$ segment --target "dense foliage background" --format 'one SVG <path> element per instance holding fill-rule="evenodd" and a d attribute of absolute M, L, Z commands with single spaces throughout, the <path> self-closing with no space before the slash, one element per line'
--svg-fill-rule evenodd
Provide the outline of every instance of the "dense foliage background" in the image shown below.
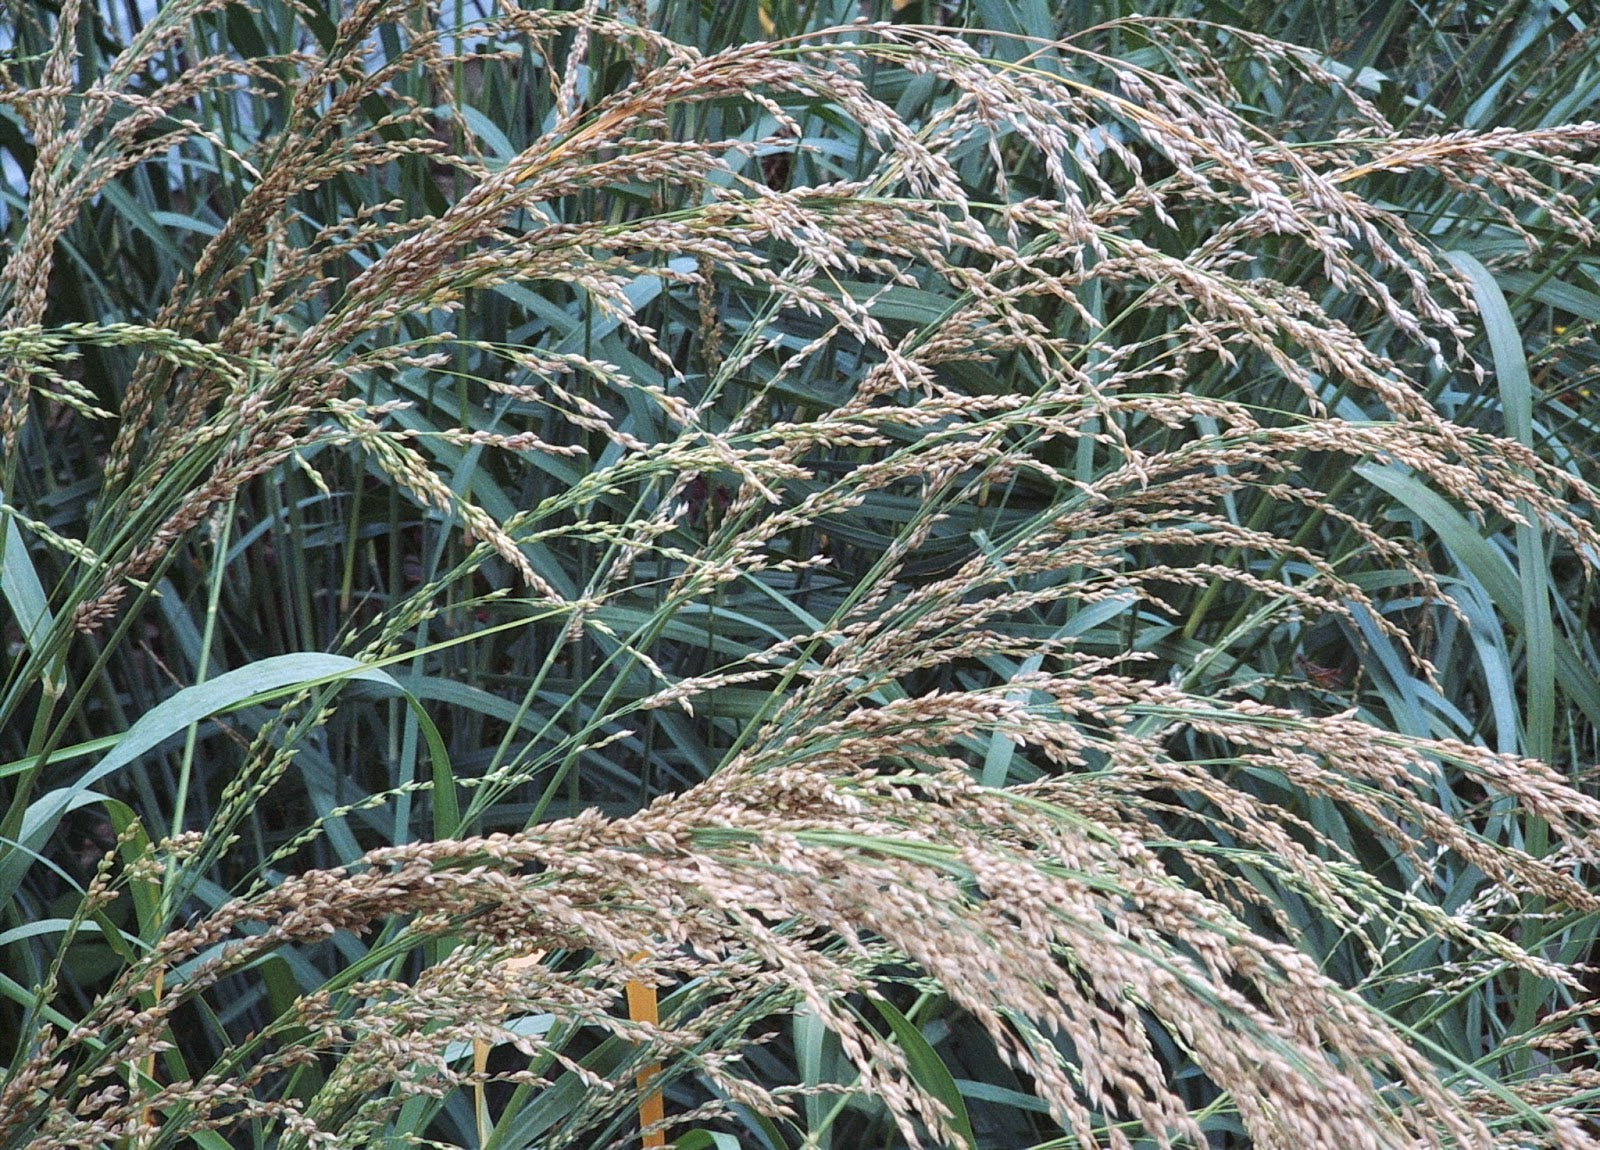
<path fill-rule="evenodd" d="M 1600 51 L 1588 12 L 1562 3 L 676 3 L 513 5 L 174 0 L 159 7 L 10 2 L 1 47 L 0 591 L 5 603 L 0 733 L 0 1143 L 7 1146 L 620 1145 L 738 1146 L 1588 1146 L 1600 1141 L 1593 1018 L 1597 863 L 1594 461 L 1600 257 L 1592 245 Z"/>

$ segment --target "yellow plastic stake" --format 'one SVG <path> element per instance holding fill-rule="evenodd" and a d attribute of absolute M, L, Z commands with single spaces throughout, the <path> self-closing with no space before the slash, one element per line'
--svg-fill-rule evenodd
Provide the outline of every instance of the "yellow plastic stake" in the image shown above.
<path fill-rule="evenodd" d="M 642 1146 L 648 1150 L 666 1147 L 665 1131 L 659 1129 L 648 1129 L 664 1121 L 664 1102 L 660 1089 L 650 1089 L 652 1082 L 661 1074 L 661 1064 L 651 1062 L 636 1077 L 636 1084 L 644 1094 L 639 1105 L 639 1118 L 642 1132 Z M 657 995 L 655 989 L 640 982 L 629 980 L 625 986 L 628 1011 L 631 1021 L 648 1023 L 653 1026 L 659 1026 L 659 1012 Z M 647 955 L 642 952 L 634 956 L 634 962 L 644 959 Z"/>

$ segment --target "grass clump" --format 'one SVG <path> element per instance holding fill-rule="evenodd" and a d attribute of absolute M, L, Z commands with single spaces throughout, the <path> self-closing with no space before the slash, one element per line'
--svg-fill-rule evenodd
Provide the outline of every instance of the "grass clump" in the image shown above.
<path fill-rule="evenodd" d="M 1569 404 L 1584 321 L 1596 126 L 1531 97 L 1525 122 L 1489 125 L 1414 96 L 1444 57 L 1392 47 L 1381 82 L 1309 48 L 1191 19 L 1134 17 L 1061 28 L 951 29 L 771 2 L 706 21 L 695 6 L 452 9 L 367 0 L 340 10 L 175 1 L 143 23 L 72 1 L 19 14 L 0 89 L 20 173 L 0 294 L 7 676 L 0 683 L 1 1145 L 20 1146 L 681 1146 L 1588 1146 L 1598 1140 L 1590 985 L 1600 811 L 1587 775 L 1600 706 L 1586 576 L 1597 556 L 1588 420 Z"/>

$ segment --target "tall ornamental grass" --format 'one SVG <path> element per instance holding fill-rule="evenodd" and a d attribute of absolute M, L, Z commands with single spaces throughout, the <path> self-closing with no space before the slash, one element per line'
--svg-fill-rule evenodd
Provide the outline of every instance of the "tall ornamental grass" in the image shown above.
<path fill-rule="evenodd" d="M 1600 701 L 1588 574 L 1599 559 L 1587 376 L 1597 126 L 1562 99 L 1595 86 L 1593 39 L 1528 4 L 1476 23 L 1441 14 L 1414 40 L 1390 24 L 1341 57 L 1183 17 L 1031 22 L 1000 6 L 887 5 L 880 23 L 822 5 L 310 3 L 169 0 L 153 15 L 66 1 L 14 7 L 0 71 L 0 146 L 10 160 L 0 292 L 0 588 L 7 608 L 0 725 L 0 1147 L 30 1147 L 966 1147 L 1585 1147 L 1600 1144 L 1593 985 L 1600 814 L 1590 775 Z M 1531 44 L 1553 45 L 1562 64 L 1497 123 L 1467 80 L 1523 75 Z M 1272 30 L 1316 42 L 1292 4 Z"/>

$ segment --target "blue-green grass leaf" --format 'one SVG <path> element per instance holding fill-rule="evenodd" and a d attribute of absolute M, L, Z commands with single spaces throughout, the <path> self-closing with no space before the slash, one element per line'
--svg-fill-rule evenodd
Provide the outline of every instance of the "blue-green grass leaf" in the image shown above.
<path fill-rule="evenodd" d="M 1523 610 L 1523 634 L 1526 645 L 1525 672 L 1527 754 L 1549 762 L 1554 756 L 1556 701 L 1555 631 L 1552 614 L 1544 533 L 1530 507 L 1519 505 L 1526 521 L 1516 527 L 1518 577 Z M 1446 257 L 1470 279 L 1491 348 L 1507 431 L 1525 447 L 1534 449 L 1533 390 L 1527 367 L 1523 342 L 1501 288 L 1487 268 L 1466 252 L 1449 252 Z"/>
<path fill-rule="evenodd" d="M 875 996 L 867 999 L 889 1025 L 897 1041 L 906 1055 L 907 1068 L 912 1078 L 922 1089 L 942 1103 L 950 1112 L 950 1125 L 969 1147 L 975 1150 L 978 1144 L 963 1097 L 956 1081 L 946 1065 L 925 1038 L 920 1029 L 893 1005 Z"/>

